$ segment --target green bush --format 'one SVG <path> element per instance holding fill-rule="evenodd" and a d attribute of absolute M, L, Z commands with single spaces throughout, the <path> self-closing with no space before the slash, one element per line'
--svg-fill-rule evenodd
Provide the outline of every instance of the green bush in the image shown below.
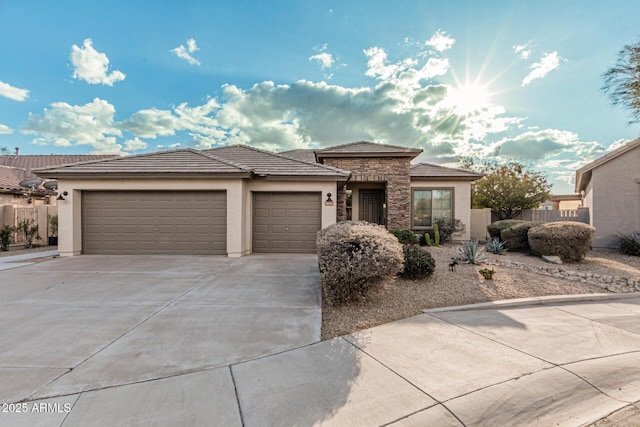
<path fill-rule="evenodd" d="M 11 244 L 12 240 L 12 234 L 16 231 L 14 227 L 8 225 L 4 225 L 0 230 L 0 250 L 3 251 L 7 251 L 10 244 Z"/>
<path fill-rule="evenodd" d="M 492 223 L 487 226 L 487 230 L 491 238 L 492 237 L 496 237 L 502 240 L 501 232 L 504 230 L 517 224 L 523 223 L 526 221 L 518 220 L 503 220 L 497 221 Z"/>
<path fill-rule="evenodd" d="M 39 227 L 36 223 L 35 219 L 25 219 L 19 222 L 15 230 L 23 234 L 24 239 L 26 248 L 31 248 L 33 245 L 33 239 L 40 239 L 39 231 Z"/>
<path fill-rule="evenodd" d="M 419 244 L 419 239 L 412 230 L 405 230 L 393 229 L 388 231 L 395 236 L 401 244 L 405 245 L 408 244 Z"/>
<path fill-rule="evenodd" d="M 539 222 L 528 221 L 511 226 L 501 231 L 501 237 L 508 249 L 513 252 L 524 252 L 529 253 L 530 249 L 528 241 L 528 233 L 531 228 L 544 224 L 545 223 Z"/>
<path fill-rule="evenodd" d="M 349 301 L 365 295 L 369 289 L 382 279 L 386 277 L 395 275 L 402 270 L 404 262 L 403 248 L 396 237 L 391 234 L 382 226 L 360 221 L 345 221 L 330 226 L 318 232 L 317 241 L 318 259 L 323 291 L 328 304 L 333 305 Z"/>
<path fill-rule="evenodd" d="M 436 225 L 439 232 L 440 238 L 440 243 L 444 243 L 450 240 L 453 234 L 457 234 L 464 233 L 466 229 L 465 225 L 458 219 L 447 218 L 443 217 L 439 217 L 434 220 L 434 232 Z"/>
<path fill-rule="evenodd" d="M 585 257 L 589 250 L 594 234 L 595 228 L 585 224 L 576 222 L 550 222 L 530 229 L 528 233 L 528 239 L 532 254 L 537 256 L 546 255 L 559 256 L 565 262 L 579 262 Z"/>
<path fill-rule="evenodd" d="M 636 233 L 623 234 L 621 233 L 617 235 L 619 242 L 621 251 L 627 255 L 640 256 L 640 232 L 634 232 Z"/>
<path fill-rule="evenodd" d="M 435 260 L 430 253 L 416 245 L 404 245 L 403 249 L 404 251 L 404 268 L 400 276 L 410 279 L 424 279 L 430 276 L 434 272 L 436 263 Z"/>

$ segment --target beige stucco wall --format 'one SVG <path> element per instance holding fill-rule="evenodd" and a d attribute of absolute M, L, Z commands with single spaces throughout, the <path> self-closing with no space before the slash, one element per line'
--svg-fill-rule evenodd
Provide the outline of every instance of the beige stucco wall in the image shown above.
<path fill-rule="evenodd" d="M 585 206 L 590 208 L 590 222 L 596 229 L 593 243 L 593 247 L 617 247 L 616 233 L 629 233 L 640 230 L 640 181 L 640 146 L 593 169 L 590 182 L 585 192 Z"/>
<path fill-rule="evenodd" d="M 454 188 L 454 217 L 462 222 L 465 226 L 465 233 L 453 236 L 453 240 L 469 240 L 471 235 L 471 186 L 469 181 L 442 181 L 420 180 L 412 179 L 411 184 L 411 188 Z"/>
<path fill-rule="evenodd" d="M 252 191 L 293 191 L 322 192 L 322 229 L 336 222 L 336 207 L 323 205 L 327 193 L 335 194 L 336 182 L 300 181 L 257 181 L 238 179 L 142 179 L 138 180 L 122 179 L 100 180 L 81 180 L 59 179 L 59 193 L 67 191 L 66 201 L 58 201 L 59 228 L 58 250 L 62 256 L 79 255 L 82 251 L 82 205 L 81 191 L 86 190 L 118 190 L 122 191 L 149 190 L 169 191 L 181 190 L 227 191 L 227 249 L 229 257 L 238 257 L 252 253 Z"/>

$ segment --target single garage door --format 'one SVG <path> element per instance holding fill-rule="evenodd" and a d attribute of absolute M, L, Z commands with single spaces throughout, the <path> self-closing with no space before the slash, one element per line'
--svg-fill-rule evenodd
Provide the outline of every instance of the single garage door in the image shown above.
<path fill-rule="evenodd" d="M 310 193 L 304 192 L 255 192 L 253 198 L 253 252 L 298 253 L 302 252 L 311 253 L 316 252 L 316 235 L 321 227 L 321 192 Z"/>
<path fill-rule="evenodd" d="M 226 255 L 226 192 L 152 191 L 83 191 L 82 208 L 83 252 L 89 254 L 193 254 L 200 255 L 217 254 Z"/>

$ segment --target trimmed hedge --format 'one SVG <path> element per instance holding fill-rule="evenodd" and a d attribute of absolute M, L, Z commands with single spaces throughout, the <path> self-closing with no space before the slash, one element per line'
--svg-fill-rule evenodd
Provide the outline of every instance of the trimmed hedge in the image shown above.
<path fill-rule="evenodd" d="M 406 245 L 403 247 L 404 253 L 404 268 L 400 276 L 410 279 L 424 279 L 430 276 L 434 272 L 436 264 L 435 260 L 427 250 L 423 249 L 416 245 Z"/>
<path fill-rule="evenodd" d="M 491 238 L 492 237 L 496 237 L 502 240 L 501 232 L 506 229 L 518 224 L 526 222 L 521 220 L 503 220 L 497 221 L 492 223 L 487 226 L 487 230 Z"/>
<path fill-rule="evenodd" d="M 419 239 L 416 235 L 412 230 L 408 230 L 395 229 L 388 231 L 395 236 L 401 244 L 405 245 L 410 244 L 419 244 Z"/>
<path fill-rule="evenodd" d="M 394 236 L 387 231 L 385 227 L 362 221 L 345 221 L 330 226 L 318 232 L 317 241 L 318 259 L 322 282 L 322 286 L 326 301 L 330 306 L 349 301 L 365 295 L 369 289 L 382 279 L 386 277 L 395 275 L 403 270 L 404 260 L 403 247 Z"/>
<path fill-rule="evenodd" d="M 532 254 L 537 256 L 546 255 L 550 255 L 559 256 L 565 262 L 579 262 L 585 257 L 589 250 L 595 230 L 595 228 L 585 224 L 576 222 L 550 222 L 530 229 L 528 233 L 528 239 Z"/>
<path fill-rule="evenodd" d="M 539 226 L 545 223 L 539 222 L 527 221 L 522 223 L 516 224 L 501 231 L 501 235 L 506 247 L 513 252 L 524 252 L 529 253 L 530 249 L 528 241 L 528 233 L 531 228 Z"/>

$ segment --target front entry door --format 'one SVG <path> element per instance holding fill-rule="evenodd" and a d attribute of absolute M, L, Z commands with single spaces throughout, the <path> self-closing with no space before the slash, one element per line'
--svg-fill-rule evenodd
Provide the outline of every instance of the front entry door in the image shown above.
<path fill-rule="evenodd" d="M 377 224 L 381 224 L 384 225 L 383 204 L 383 190 L 360 190 L 360 194 L 359 219 L 365 221 Z"/>

